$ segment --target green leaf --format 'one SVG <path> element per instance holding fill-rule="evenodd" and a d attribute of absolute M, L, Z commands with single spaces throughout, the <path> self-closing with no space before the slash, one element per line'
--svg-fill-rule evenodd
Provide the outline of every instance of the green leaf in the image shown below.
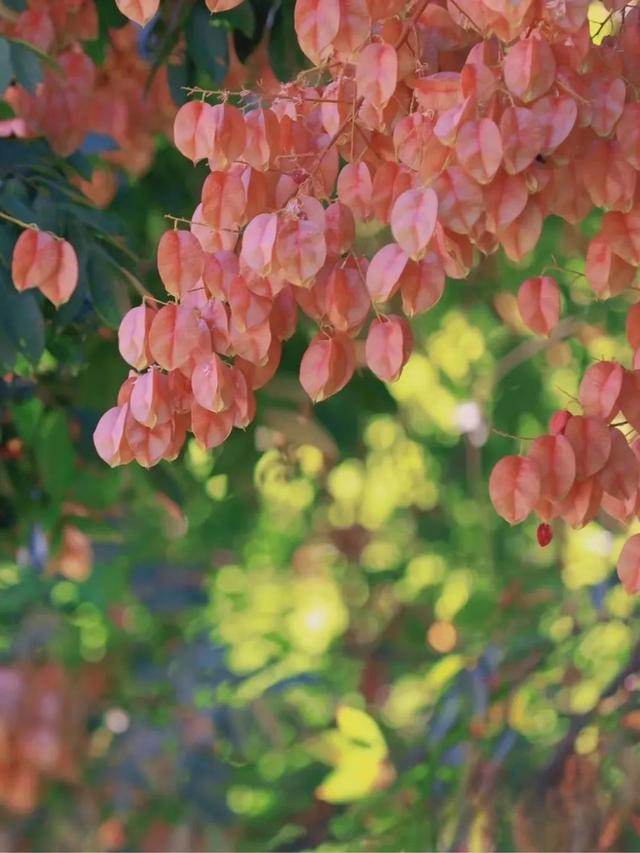
<path fill-rule="evenodd" d="M 185 59 L 185 61 L 178 65 L 169 65 L 167 73 L 168 84 L 172 98 L 176 106 L 181 106 L 188 100 L 188 96 L 183 87 L 187 86 L 189 82 L 192 78 L 188 71 L 188 67 L 192 69 L 192 64 L 189 60 Z"/>
<path fill-rule="evenodd" d="M 90 254 L 88 262 L 88 280 L 89 290 L 94 309 L 99 317 L 108 327 L 117 328 L 122 318 L 131 305 L 126 284 L 122 278 L 117 275 L 112 263 L 106 254 L 95 250 Z"/>
<path fill-rule="evenodd" d="M 51 411 L 43 419 L 36 440 L 36 456 L 43 488 L 54 498 L 60 498 L 67 487 L 73 480 L 75 455 L 69 434 L 67 421 L 63 413 L 59 411 Z"/>
<path fill-rule="evenodd" d="M 209 15 L 205 7 L 199 4 L 193 8 L 187 22 L 186 31 L 187 49 L 190 56 L 198 66 L 208 72 L 216 84 L 222 83 L 227 73 L 229 61 L 227 29 Z"/>
<path fill-rule="evenodd" d="M 27 0 L 3 0 L 5 6 L 16 12 L 23 12 L 27 7 Z"/>
<path fill-rule="evenodd" d="M 231 30 L 238 31 L 250 39 L 254 36 L 257 22 L 254 10 L 248 0 L 244 0 L 240 5 L 230 10 L 216 14 L 215 19 L 227 22 Z"/>
<path fill-rule="evenodd" d="M 0 337 L 4 341 L 1 356 L 5 369 L 13 369 L 18 354 L 22 354 L 34 365 L 38 362 L 44 350 L 45 337 L 44 332 L 44 324 L 41 311 L 34 294 L 29 292 L 18 293 L 13 286 L 8 272 L 0 267 Z"/>
<path fill-rule="evenodd" d="M 274 72 L 280 81 L 290 80 L 300 70 L 308 64 L 306 58 L 299 47 L 294 25 L 294 12 L 295 0 L 283 0 L 275 16 L 268 49 L 270 61 Z"/>
<path fill-rule="evenodd" d="M 34 396 L 24 402 L 16 403 L 13 407 L 12 411 L 13 421 L 18 434 L 26 443 L 30 444 L 34 441 L 44 410 L 43 404 L 39 398 Z"/>
<path fill-rule="evenodd" d="M 14 74 L 18 83 L 26 89 L 29 93 L 34 94 L 37 86 L 43 79 L 42 59 L 24 43 L 16 41 L 10 41 L 10 50 L 11 58 Z"/>
<path fill-rule="evenodd" d="M 13 76 L 13 69 L 11 59 L 10 45 L 6 38 L 0 36 L 0 89 L 3 93 L 11 83 Z"/>

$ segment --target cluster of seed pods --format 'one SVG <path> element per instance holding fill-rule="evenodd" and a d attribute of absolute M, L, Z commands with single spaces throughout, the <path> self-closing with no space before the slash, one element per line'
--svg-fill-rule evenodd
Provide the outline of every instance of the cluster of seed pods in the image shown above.
<path fill-rule="evenodd" d="M 30 228 L 23 231 L 16 242 L 13 250 L 11 274 L 15 288 L 19 291 L 35 288 L 40 290 L 54 305 L 59 306 L 69 300 L 77 285 L 78 279 L 78 260 L 74 247 L 65 240 L 46 232 Z"/>
<path fill-rule="evenodd" d="M 65 672 L 55 664 L 36 666 L 16 664 L 0 667 L 0 805 L 9 811 L 18 814 L 30 814 L 37 806 L 44 786 L 51 780 L 75 781 L 77 777 L 79 717 L 79 710 L 73 698 Z"/>
<path fill-rule="evenodd" d="M 118 9 L 129 19 L 142 26 L 148 23 L 156 14 L 160 7 L 160 0 L 115 0 Z M 227 11 L 239 6 L 244 0 L 205 0 L 207 8 L 213 13 Z"/>
<path fill-rule="evenodd" d="M 0 33 L 35 46 L 56 61 L 43 64 L 43 80 L 31 92 L 14 82 L 2 94 L 16 116 L 0 121 L 0 135 L 27 138 L 43 135 L 58 154 L 68 156 L 80 147 L 88 133 L 103 134 L 116 142 L 118 150 L 108 154 L 106 159 L 138 175 L 148 168 L 153 157 L 155 134 L 169 130 L 175 113 L 168 86 L 166 68 L 160 69 L 149 84 L 150 64 L 140 57 L 137 28 L 132 25 L 109 32 L 110 43 L 103 63 L 97 67 L 83 48 L 83 44 L 97 39 L 99 34 L 99 18 L 94 0 L 28 0 L 25 9 L 10 20 L 0 21 Z M 115 191 L 115 181 L 110 180 L 107 202 Z M 100 170 L 102 180 L 109 173 Z"/>
<path fill-rule="evenodd" d="M 167 231 L 159 244 L 158 269 L 172 301 L 160 308 L 144 303 L 123 319 L 120 350 L 134 370 L 95 433 L 98 452 L 112 465 L 136 459 L 145 466 L 176 455 L 189 429 L 206 448 L 223 442 L 233 427 L 247 425 L 255 411 L 253 392 L 276 372 L 282 342 L 294 332 L 300 311 L 319 326 L 301 362 L 300 381 L 312 400 L 321 400 L 345 387 L 357 364 L 356 336 L 365 335 L 364 358 L 370 369 L 384 382 L 397 379 L 412 349 L 408 318 L 434 307 L 448 278 L 464 280 L 479 257 L 500 250 L 517 263 L 533 249 L 550 214 L 576 225 L 595 207 L 606 211 L 599 231 L 589 244 L 585 275 L 597 298 L 613 297 L 631 286 L 640 260 L 640 202 L 636 188 L 640 157 L 640 63 L 640 8 L 627 9 L 614 35 L 596 45 L 590 36 L 586 0 L 455 0 L 296 0 L 295 25 L 298 41 L 314 67 L 261 103 L 241 92 L 238 105 L 194 100 L 179 110 L 174 127 L 175 146 L 192 162 L 209 161 L 201 201 L 184 230 Z M 543 518 L 560 514 L 571 524 L 584 524 L 600 487 L 622 516 L 632 497 L 612 473 L 636 457 L 621 428 L 609 426 L 617 401 L 625 416 L 634 399 L 634 375 L 614 365 L 597 365 L 585 377 L 586 410 L 535 446 L 541 458 L 560 453 L 567 462 L 566 482 L 549 488 L 536 461 L 505 461 L 491 480 L 493 500 L 512 522 L 536 507 Z M 534 332 L 547 335 L 559 318 L 560 300 L 555 280 L 543 275 L 524 282 L 517 297 L 523 319 Z M 368 260 L 358 250 L 357 227 L 373 221 L 390 228 L 389 241 Z M 620 378 L 620 392 L 606 412 L 592 401 L 602 374 Z M 611 0 L 612 17 L 621 3 Z"/>

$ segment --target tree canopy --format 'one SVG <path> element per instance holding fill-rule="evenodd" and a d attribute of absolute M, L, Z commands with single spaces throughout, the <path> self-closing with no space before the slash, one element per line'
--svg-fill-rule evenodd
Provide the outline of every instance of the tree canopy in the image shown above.
<path fill-rule="evenodd" d="M 2 0 L 0 6 L 0 661 L 0 847 L 30 850 L 634 850 L 639 832 L 640 635 L 635 594 L 640 590 L 639 459 L 640 318 L 636 280 L 640 257 L 640 10 L 636 3 L 533 0 Z"/>

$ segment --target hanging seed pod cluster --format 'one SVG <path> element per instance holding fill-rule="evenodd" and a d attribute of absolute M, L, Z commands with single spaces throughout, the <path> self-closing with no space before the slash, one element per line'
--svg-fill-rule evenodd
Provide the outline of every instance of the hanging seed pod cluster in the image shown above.
<path fill-rule="evenodd" d="M 145 467 L 177 455 L 189 430 L 205 448 L 214 447 L 255 417 L 254 393 L 277 371 L 283 341 L 294 333 L 301 312 L 319 327 L 300 364 L 300 383 L 314 402 L 342 390 L 356 368 L 355 338 L 364 337 L 366 365 L 384 382 L 397 379 L 412 350 L 409 318 L 432 309 L 442 295 L 446 279 L 465 279 L 479 258 L 499 250 L 518 263 L 537 245 L 546 218 L 553 215 L 577 225 L 596 207 L 606 212 L 586 257 L 586 277 L 597 299 L 613 297 L 632 285 L 640 259 L 640 202 L 636 185 L 640 161 L 640 9 L 611 0 L 605 4 L 619 19 L 615 37 L 591 39 L 587 0 L 296 0 L 295 27 L 300 46 L 314 66 L 266 100 L 212 103 L 199 97 L 181 108 L 175 120 L 174 143 L 186 158 L 210 165 L 200 202 L 184 229 L 167 231 L 158 248 L 158 269 L 171 300 L 161 307 L 145 302 L 123 318 L 119 349 L 133 371 L 95 432 L 97 451 L 111 466 L 135 459 Z M 532 443 L 529 455 L 504 458 L 491 475 L 490 494 L 498 512 L 512 524 L 535 512 L 545 525 L 558 515 L 574 527 L 585 524 L 601 506 L 618 519 L 628 521 L 638 510 L 638 462 L 625 425 L 640 429 L 640 373 L 633 364 L 631 370 L 609 362 L 588 369 L 579 392 L 583 412 L 557 414 L 547 435 Z M 534 333 L 548 335 L 561 315 L 558 285 L 543 274 L 523 283 L 517 298 L 523 320 Z M 356 225 L 373 220 L 390 227 L 391 241 L 368 259 L 354 249 Z M 640 589 L 640 558 L 622 577 L 628 591 Z M 628 326 L 631 348 L 640 348 L 640 321 L 633 315 Z"/>

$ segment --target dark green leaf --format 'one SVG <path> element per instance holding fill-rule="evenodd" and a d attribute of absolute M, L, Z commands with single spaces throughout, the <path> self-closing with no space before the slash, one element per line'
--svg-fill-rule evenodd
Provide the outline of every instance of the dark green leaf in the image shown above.
<path fill-rule="evenodd" d="M 66 159 L 67 164 L 72 168 L 83 178 L 88 181 L 91 180 L 93 168 L 90 161 L 82 152 L 76 151 Z"/>
<path fill-rule="evenodd" d="M 35 296 L 32 292 L 18 293 L 13 286 L 8 272 L 0 267 L 0 335 L 4 345 L 2 355 L 3 360 L 13 358 L 13 364 L 3 364 L 7 370 L 14 366 L 17 354 L 23 354 L 33 365 L 38 362 L 44 350 L 44 325 L 42 315 Z"/>
<path fill-rule="evenodd" d="M 4 5 L 17 12 L 22 12 L 26 9 L 28 4 L 28 0 L 4 0 Z"/>
<path fill-rule="evenodd" d="M 248 38 L 253 38 L 256 27 L 256 18 L 254 10 L 248 0 L 244 0 L 240 5 L 230 10 L 220 13 L 216 15 L 216 20 L 221 20 L 227 22 L 231 30 L 236 30 L 240 32 Z"/>
<path fill-rule="evenodd" d="M 11 54 L 9 42 L 4 38 L 0 36 L 0 89 L 3 93 L 11 83 L 13 76 L 13 69 L 11 59 Z"/>
<path fill-rule="evenodd" d="M 216 84 L 220 84 L 226 76 L 229 62 L 228 43 L 227 39 L 228 33 L 227 29 L 210 16 L 204 4 L 194 6 L 187 22 L 186 35 L 188 52 L 190 56 L 197 65 L 208 73 Z"/>
<path fill-rule="evenodd" d="M 52 497 L 57 498 L 61 497 L 67 487 L 73 480 L 74 452 L 69 434 L 67 421 L 62 411 L 51 411 L 43 418 L 38 434 L 36 444 L 36 457 L 43 487 Z"/>
<path fill-rule="evenodd" d="M 17 82 L 33 95 L 37 86 L 43 79 L 42 59 L 31 49 L 21 42 L 11 41 L 10 46 L 10 52 L 13 69 Z"/>
<path fill-rule="evenodd" d="M 105 253 L 98 251 L 93 251 L 89 257 L 87 274 L 89 290 L 95 311 L 101 320 L 107 325 L 113 328 L 117 328 L 123 316 L 130 307 L 130 303 L 126 283 L 118 276 L 112 263 Z"/>
<path fill-rule="evenodd" d="M 192 63 L 187 60 L 183 63 L 178 65 L 170 65 L 168 68 L 168 83 L 172 98 L 174 102 L 177 106 L 181 106 L 189 99 L 183 87 L 187 86 L 191 78 L 187 70 L 192 68 Z"/>
<path fill-rule="evenodd" d="M 12 255 L 18 232 L 17 227 L 5 221 L 0 221 L 0 258 L 8 269 L 11 264 Z"/>
<path fill-rule="evenodd" d="M 269 43 L 269 58 L 274 72 L 280 81 L 290 80 L 300 70 L 308 64 L 306 59 L 299 47 L 293 21 L 293 12 L 296 0 L 283 0 L 276 13 Z"/>

